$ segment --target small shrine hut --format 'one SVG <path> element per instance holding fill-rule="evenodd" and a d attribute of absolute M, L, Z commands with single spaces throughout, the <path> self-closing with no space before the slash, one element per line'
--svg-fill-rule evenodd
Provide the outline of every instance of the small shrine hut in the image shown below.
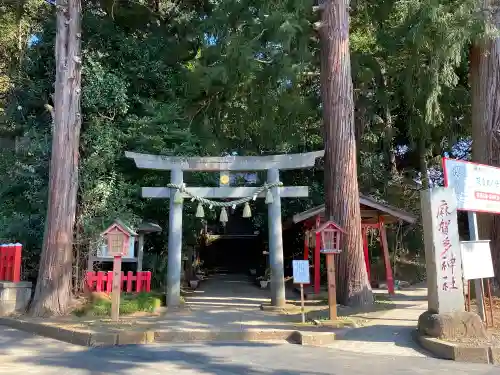
<path fill-rule="evenodd" d="M 384 260 L 387 286 L 389 294 L 394 294 L 394 283 L 392 266 L 391 265 L 385 225 L 400 222 L 411 224 L 415 223 L 417 219 L 413 214 L 409 213 L 390 205 L 376 201 L 375 199 L 360 194 L 360 202 L 362 225 L 363 249 L 364 247 L 365 263 L 369 279 L 371 280 L 371 266 L 368 242 L 368 229 L 379 229 L 381 246 Z M 320 248 L 321 240 L 319 235 L 314 232 L 318 228 L 325 222 L 325 205 L 320 205 L 300 213 L 294 215 L 291 220 L 290 225 L 303 223 L 304 249 L 304 259 L 308 261 L 310 249 L 313 249 L 312 259 L 313 267 L 313 288 L 314 294 L 320 293 Z"/>

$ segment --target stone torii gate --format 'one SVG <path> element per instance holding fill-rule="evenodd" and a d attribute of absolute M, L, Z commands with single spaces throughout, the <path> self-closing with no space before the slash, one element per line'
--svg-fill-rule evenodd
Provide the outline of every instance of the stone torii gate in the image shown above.
<path fill-rule="evenodd" d="M 270 191 L 273 197 L 268 207 L 269 250 L 271 273 L 271 304 L 276 307 L 285 305 L 284 265 L 283 252 L 281 209 L 281 198 L 302 197 L 308 197 L 308 186 L 281 186 L 279 179 L 279 171 L 284 170 L 308 168 L 314 166 L 316 159 L 324 155 L 324 150 L 308 153 L 259 156 L 192 157 L 175 157 L 126 152 L 125 156 L 133 160 L 139 169 L 166 170 L 171 170 L 171 185 L 179 187 L 182 189 L 171 187 L 142 187 L 142 198 L 162 198 L 170 199 L 168 248 L 167 285 L 167 306 L 178 306 L 180 302 L 182 232 L 182 217 L 183 203 L 173 198 L 180 189 L 184 197 L 200 197 L 206 199 L 232 198 L 237 199 L 252 197 L 257 194 L 259 198 L 266 197 L 266 190 Z M 268 188 L 222 186 L 218 187 L 186 187 L 183 183 L 183 172 L 208 171 L 217 172 L 227 176 L 230 171 L 246 172 L 260 170 L 267 170 L 267 183 L 263 186 Z"/>

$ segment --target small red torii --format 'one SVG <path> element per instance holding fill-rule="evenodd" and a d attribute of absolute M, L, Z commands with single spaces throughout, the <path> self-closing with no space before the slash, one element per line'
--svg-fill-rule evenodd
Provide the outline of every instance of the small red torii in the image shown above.
<path fill-rule="evenodd" d="M 380 239 L 384 260 L 388 293 L 392 295 L 395 293 L 393 274 L 390 262 L 387 239 L 383 217 L 379 217 L 377 223 L 362 223 L 362 233 L 364 254 L 365 264 L 369 281 L 371 276 L 370 258 L 369 254 L 367 233 L 369 228 L 378 229 L 380 233 Z M 321 215 L 315 215 L 315 225 L 307 222 L 304 225 L 307 234 L 307 229 L 309 229 L 309 235 L 304 236 L 304 259 L 309 260 L 309 246 L 314 248 L 313 256 L 314 274 L 313 281 L 314 294 L 319 294 L 320 290 L 320 264 L 321 244 L 322 242 L 320 230 L 321 226 Z M 315 241 L 312 245 L 311 242 L 313 242 L 313 237 Z M 338 229 L 342 229 L 338 226 L 337 224 Z"/>

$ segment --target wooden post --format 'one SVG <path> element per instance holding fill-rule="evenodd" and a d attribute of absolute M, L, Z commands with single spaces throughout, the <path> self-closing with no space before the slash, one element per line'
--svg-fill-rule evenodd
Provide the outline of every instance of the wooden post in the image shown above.
<path fill-rule="evenodd" d="M 367 227 L 363 227 L 362 229 L 363 243 L 366 268 L 366 269 L 369 281 L 371 282 L 371 270 L 370 261 L 369 250 L 367 234 Z"/>
<path fill-rule="evenodd" d="M 304 226 L 304 260 L 309 260 L 309 232 Z M 309 268 L 309 272 L 310 274 L 310 270 Z M 310 285 L 310 284 L 311 283 L 307 284 Z M 314 258 L 314 255 L 313 256 Z"/>
<path fill-rule="evenodd" d="M 137 268 L 137 272 L 139 272 L 143 270 L 142 268 L 143 262 L 144 242 L 144 233 L 139 233 L 138 244 L 138 249 Z"/>
<path fill-rule="evenodd" d="M 477 279 L 472 281 L 475 289 L 476 305 L 478 309 L 478 314 L 484 322 L 486 318 L 484 298 L 482 283 L 483 285 L 483 279 Z M 469 236 L 471 241 L 479 240 L 479 234 L 478 229 L 477 216 L 475 212 L 468 212 Z"/>
<path fill-rule="evenodd" d="M 111 317 L 112 321 L 118 322 L 119 318 L 120 296 L 121 292 L 121 268 L 122 260 L 121 256 L 115 256 L 113 263 L 113 279 L 112 292 L 112 296 Z"/>
<path fill-rule="evenodd" d="M 181 254 L 182 250 L 182 217 L 183 203 L 175 203 L 174 197 L 177 190 L 172 188 L 170 198 L 169 225 L 168 248 L 167 283 L 166 298 L 168 307 L 175 307 L 180 305 L 180 288 L 181 274 L 182 258 Z M 171 183 L 179 185 L 183 183 L 183 173 L 181 169 L 177 168 L 171 170 Z"/>
<path fill-rule="evenodd" d="M 284 306 L 286 303 L 284 277 L 284 262 L 283 249 L 282 230 L 280 189 L 277 187 L 270 189 L 273 196 L 273 202 L 268 205 L 269 246 L 271 273 L 271 304 L 274 306 Z M 275 183 L 279 182 L 279 170 L 275 168 L 270 168 L 267 173 L 267 183 Z"/>
<path fill-rule="evenodd" d="M 302 322 L 304 325 L 305 321 L 305 315 L 304 298 L 304 285 L 302 282 L 300 285 L 301 304 L 301 310 Z"/>
<path fill-rule="evenodd" d="M 388 292 L 391 295 L 395 294 L 394 287 L 394 281 L 392 271 L 388 247 L 385 225 L 382 217 L 379 217 L 379 228 L 384 259 L 386 274 L 386 280 L 387 284 Z"/>
<path fill-rule="evenodd" d="M 22 244 L 18 243 L 13 244 L 14 257 L 13 262 L 12 277 L 12 281 L 15 282 L 20 282 L 21 278 L 21 262 Z"/>
<path fill-rule="evenodd" d="M 487 284 L 488 297 L 491 322 L 492 326 L 495 324 L 493 312 L 493 303 L 491 290 L 491 286 L 490 279 L 488 279 L 486 280 Z"/>
<path fill-rule="evenodd" d="M 328 292 L 329 314 L 329 319 L 332 321 L 337 319 L 337 308 L 336 291 L 335 260 L 333 254 L 327 254 L 326 257 L 327 268 L 328 286 Z"/>
<path fill-rule="evenodd" d="M 308 260 L 309 258 L 309 233 L 304 227 L 304 260 Z"/>
<path fill-rule="evenodd" d="M 321 263 L 320 248 L 321 239 L 320 237 L 320 233 L 316 233 L 315 236 L 315 240 L 314 261 L 314 293 L 319 295 L 320 291 L 320 267 Z"/>

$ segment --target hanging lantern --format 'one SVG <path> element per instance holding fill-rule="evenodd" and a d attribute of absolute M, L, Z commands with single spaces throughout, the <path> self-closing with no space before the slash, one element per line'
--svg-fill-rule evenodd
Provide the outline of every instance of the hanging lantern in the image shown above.
<path fill-rule="evenodd" d="M 311 230 L 307 230 L 305 235 L 307 236 L 308 246 L 311 248 L 315 248 L 316 242 L 316 238 L 315 231 Z"/>
<path fill-rule="evenodd" d="M 248 202 L 246 202 L 244 206 L 243 214 L 243 218 L 250 218 L 252 216 L 251 209 Z"/>
<path fill-rule="evenodd" d="M 196 217 L 199 218 L 204 218 L 205 214 L 204 216 L 204 211 L 203 206 L 200 202 L 197 207 L 196 213 Z"/>
<path fill-rule="evenodd" d="M 132 231 L 127 227 L 119 220 L 115 220 L 115 222 L 101 235 L 106 238 L 107 244 L 107 255 L 112 256 L 122 256 L 126 255 L 130 246 L 130 242 L 133 241 L 134 237 L 136 233 Z"/>
<path fill-rule="evenodd" d="M 321 237 L 321 247 L 320 252 L 324 254 L 337 254 L 341 252 L 341 237 L 345 232 L 341 227 L 332 220 L 329 220 L 322 225 L 316 229 L 316 233 L 320 233 Z"/>
<path fill-rule="evenodd" d="M 221 223 L 225 225 L 228 221 L 228 217 L 227 212 L 225 207 L 222 207 L 219 220 L 220 220 Z"/>
<path fill-rule="evenodd" d="M 266 194 L 265 200 L 265 204 L 269 204 L 273 203 L 274 200 L 272 192 L 271 193 L 270 189 L 267 189 Z"/>

